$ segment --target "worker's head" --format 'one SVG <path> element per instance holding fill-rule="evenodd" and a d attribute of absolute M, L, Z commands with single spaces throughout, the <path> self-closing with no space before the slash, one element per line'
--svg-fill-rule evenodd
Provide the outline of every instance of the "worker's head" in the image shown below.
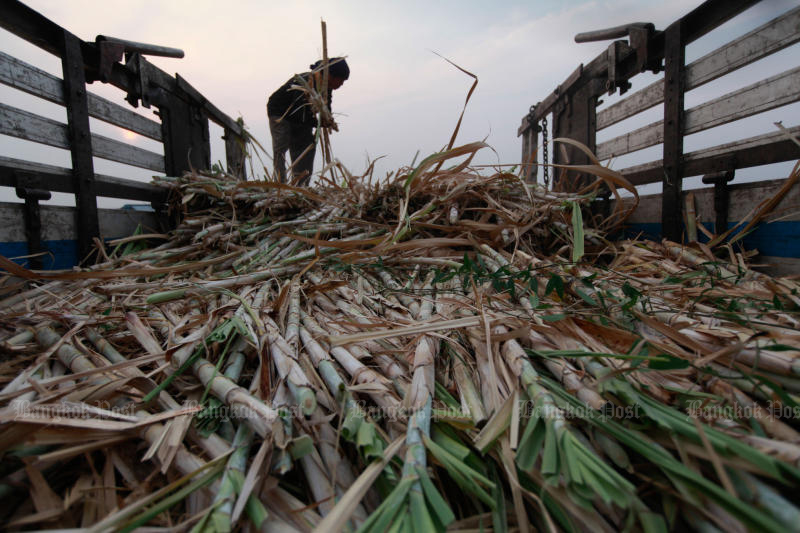
<path fill-rule="evenodd" d="M 328 59 L 328 73 L 329 71 L 328 87 L 333 90 L 337 89 L 342 86 L 344 82 L 349 78 L 350 70 L 345 59 L 342 57 L 336 57 Z M 321 59 L 310 66 L 311 70 L 317 72 L 322 72 L 323 63 Z"/>

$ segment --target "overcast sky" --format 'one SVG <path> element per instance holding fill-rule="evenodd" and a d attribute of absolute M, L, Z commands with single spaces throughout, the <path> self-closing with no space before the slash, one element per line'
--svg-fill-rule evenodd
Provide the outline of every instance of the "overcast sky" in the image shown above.
<path fill-rule="evenodd" d="M 100 34 L 184 49 L 184 59 L 151 58 L 163 71 L 179 73 L 228 115 L 243 118 L 250 132 L 272 153 L 265 108 L 267 96 L 295 73 L 302 72 L 322 54 L 320 20 L 327 22 L 329 55 L 347 55 L 352 77 L 334 94 L 333 109 L 341 130 L 332 137 L 334 153 L 355 175 L 364 172 L 368 160 L 384 156 L 378 167 L 381 175 L 410 163 L 419 149 L 421 157 L 437 151 L 449 141 L 472 80 L 435 54 L 440 54 L 479 77 L 477 89 L 468 107 L 457 144 L 486 139 L 496 152 L 485 151 L 479 162 L 512 164 L 519 162 L 521 146 L 515 132 L 531 104 L 544 98 L 580 64 L 592 60 L 609 43 L 574 44 L 574 34 L 635 21 L 654 22 L 658 30 L 700 4 L 699 0 L 517 1 L 405 1 L 130 0 L 29 0 L 25 3 L 86 41 Z M 686 50 L 688 62 L 798 4 L 795 0 L 766 0 Z M 60 61 L 0 29 L 0 49 L 60 77 Z M 779 53 L 767 64 L 754 66 L 727 83 L 735 88 L 761 78 L 798 65 L 796 46 Z M 55 106 L 43 106 L 31 97 L 0 86 L 0 101 L 64 121 L 65 114 Z M 797 124 L 800 114 L 796 105 L 754 121 L 744 136 L 773 131 L 776 118 L 788 126 Z M 150 173 L 97 161 L 97 172 L 143 179 Z M 0 155 L 18 157 L 29 152 L 28 144 L 0 135 Z M 70 166 L 65 151 L 36 147 L 39 161 Z M 90 89 L 125 106 L 122 92 L 95 82 Z M 124 134 L 92 122 L 94 130 L 123 140 Z M 158 149 L 158 144 L 140 138 L 129 141 L 150 149 Z M 220 141 L 215 141 L 211 157 L 224 160 Z M 633 88 L 641 87 L 656 78 L 645 76 Z M 658 158 L 658 148 L 652 156 L 638 154 L 644 161 Z M 212 136 L 218 138 L 222 131 L 212 128 Z M 717 144 L 718 134 L 706 144 Z M 687 95 L 687 106 L 696 104 Z"/>

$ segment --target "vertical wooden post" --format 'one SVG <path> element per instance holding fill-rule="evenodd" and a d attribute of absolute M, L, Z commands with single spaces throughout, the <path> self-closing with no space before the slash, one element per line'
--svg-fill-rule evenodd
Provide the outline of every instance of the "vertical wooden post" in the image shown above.
<path fill-rule="evenodd" d="M 246 157 L 244 144 L 245 142 L 239 135 L 226 127 L 224 134 L 226 156 L 227 172 L 238 177 L 243 181 L 246 181 L 247 177 L 245 162 Z"/>
<path fill-rule="evenodd" d="M 522 153 L 521 157 L 522 173 L 522 178 L 529 183 L 537 183 L 538 179 L 538 167 L 537 160 L 539 157 L 534 158 L 534 152 L 536 151 L 538 143 L 538 133 L 536 125 L 531 125 L 522 135 Z"/>
<path fill-rule="evenodd" d="M 25 232 L 28 249 L 28 254 L 32 256 L 28 261 L 28 268 L 35 270 L 41 270 L 43 266 L 42 256 L 38 255 L 46 251 L 42 242 L 42 227 L 39 202 L 43 200 L 48 200 L 52 197 L 50 191 L 42 190 L 38 175 L 21 171 L 15 172 L 17 196 L 25 201 L 24 206 L 24 214 Z"/>
<path fill-rule="evenodd" d="M 683 153 L 685 62 L 685 45 L 681 19 L 668 26 L 665 32 L 664 121 L 663 164 L 662 217 L 662 236 L 672 241 L 680 242 L 682 230 L 682 186 L 683 172 L 682 165 Z"/>
<path fill-rule="evenodd" d="M 78 256 L 79 261 L 85 259 L 91 251 L 94 244 L 94 238 L 100 235 L 95 189 L 91 139 L 85 78 L 84 65 L 79 38 L 64 29 L 63 34 L 64 44 L 62 62 L 65 103 L 67 114 L 71 151 L 73 183 L 76 204 Z"/>
<path fill-rule="evenodd" d="M 192 168 L 206 170 L 210 168 L 210 139 L 208 119 L 204 116 L 201 109 L 197 106 L 192 104 L 188 95 L 176 88 L 174 93 L 166 93 L 164 103 L 158 106 L 162 121 L 162 133 L 164 146 L 166 174 L 172 176 L 179 176 Z M 180 93 L 184 98 L 179 97 L 176 93 Z"/>
<path fill-rule="evenodd" d="M 592 83 L 587 82 L 573 93 L 560 97 L 567 103 L 564 107 L 556 106 L 557 111 L 553 112 L 553 138 L 564 137 L 581 142 L 594 152 L 596 148 L 596 98 L 593 93 Z M 557 147 L 552 145 L 554 163 L 567 164 L 589 164 L 589 159 L 583 152 L 572 146 L 562 145 Z M 579 173 L 568 183 L 558 183 L 554 175 L 552 181 L 554 190 L 575 191 L 588 184 L 588 178 L 587 174 Z"/>

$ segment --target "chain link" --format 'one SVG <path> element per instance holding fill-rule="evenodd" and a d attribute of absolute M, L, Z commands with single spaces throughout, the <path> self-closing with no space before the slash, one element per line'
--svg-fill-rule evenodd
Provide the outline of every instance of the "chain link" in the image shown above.
<path fill-rule="evenodd" d="M 543 180 L 545 187 L 545 189 L 549 189 L 549 166 L 547 166 L 548 162 L 548 122 L 545 114 L 542 120 L 542 156 Z"/>
<path fill-rule="evenodd" d="M 547 166 L 548 162 L 548 124 L 546 113 L 541 122 L 542 140 L 543 138 L 542 147 L 542 157 L 543 181 L 546 189 L 549 189 L 549 167 Z M 529 111 L 528 122 L 531 128 L 533 127 L 536 109 L 539 105 L 538 103 L 529 107 Z"/>

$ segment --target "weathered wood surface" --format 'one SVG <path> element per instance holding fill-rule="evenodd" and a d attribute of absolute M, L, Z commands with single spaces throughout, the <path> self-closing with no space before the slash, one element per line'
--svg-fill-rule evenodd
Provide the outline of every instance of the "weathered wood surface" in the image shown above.
<path fill-rule="evenodd" d="M 685 81 L 686 89 L 691 90 L 800 41 L 800 6 L 778 17 L 686 66 Z M 663 80 L 659 80 L 601 111 L 597 115 L 597 131 L 601 130 L 664 102 Z"/>
<path fill-rule="evenodd" d="M 155 212 L 128 210 L 130 209 L 98 209 L 102 238 L 112 238 L 125 237 L 133 234 L 139 224 L 149 229 L 158 228 L 158 223 Z M 75 222 L 75 207 L 41 205 L 43 240 L 47 241 L 60 240 L 72 240 L 76 239 Z M 25 231 L 22 213 L 23 204 L 17 203 L 0 203 L 0 243 L 25 242 Z"/>
<path fill-rule="evenodd" d="M 683 134 L 687 135 L 695 133 L 763 112 L 796 102 L 800 99 L 800 66 L 771 77 L 704 103 L 685 111 Z M 663 142 L 663 121 L 657 121 L 633 131 L 606 141 L 597 145 L 597 155 L 600 160 L 637 151 Z"/>
<path fill-rule="evenodd" d="M 718 168 L 704 168 L 717 166 L 716 162 L 735 161 L 735 168 L 743 168 L 781 161 L 793 160 L 800 158 L 800 147 L 788 140 L 785 134 L 780 131 L 751 137 L 684 154 L 684 178 L 705 173 L 727 169 L 729 165 L 722 165 Z M 625 168 L 619 171 L 634 185 L 642 185 L 661 181 L 663 162 L 658 160 Z M 774 156 L 775 147 L 780 143 L 786 146 L 785 157 L 777 159 Z M 794 136 L 800 136 L 800 125 L 787 129 Z"/>
<path fill-rule="evenodd" d="M 70 143 L 66 125 L 62 123 L 0 103 L 0 133 L 11 136 L 59 148 L 70 149 Z M 164 157 L 159 154 L 123 143 L 98 134 L 92 134 L 92 144 L 94 156 L 110 160 L 164 173 Z"/>
<path fill-rule="evenodd" d="M 0 82 L 6 85 L 56 104 L 64 105 L 63 86 L 63 81 L 59 78 L 4 53 L 0 52 Z M 161 124 L 149 119 L 92 93 L 88 93 L 88 107 L 90 116 L 119 127 L 129 130 L 146 137 L 158 141 L 162 141 Z"/>
<path fill-rule="evenodd" d="M 17 187 L 16 172 L 20 171 L 37 175 L 42 188 L 55 192 L 70 193 L 74 192 L 71 181 L 72 169 L 0 156 L 0 186 Z M 167 197 L 167 190 L 160 186 L 149 183 L 99 174 L 95 174 L 95 189 L 98 196 L 161 203 L 165 202 Z"/>

